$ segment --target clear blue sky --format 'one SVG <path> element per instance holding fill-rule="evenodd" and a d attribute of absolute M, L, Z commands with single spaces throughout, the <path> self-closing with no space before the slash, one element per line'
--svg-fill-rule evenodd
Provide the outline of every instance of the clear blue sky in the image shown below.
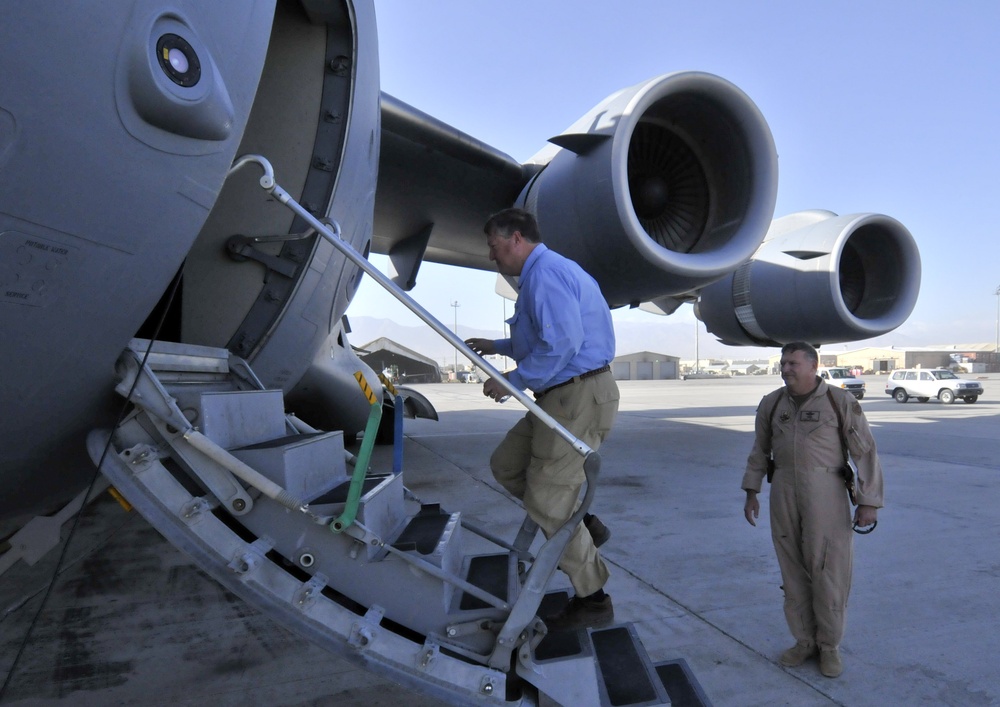
<path fill-rule="evenodd" d="M 775 216 L 815 207 L 843 214 L 872 211 L 894 216 L 910 229 L 922 251 L 923 271 L 920 297 L 911 318 L 896 332 L 902 344 L 994 342 L 1000 281 L 1000 230 L 993 220 L 1000 191 L 1000 2 L 863 1 L 854 2 L 625 0 L 621 2 L 510 0 L 500 3 L 448 0 L 376 0 L 383 90 L 523 161 L 611 92 L 660 74 L 683 70 L 709 71 L 734 82 L 755 101 L 770 125 L 779 154 L 779 187 Z M 414 295 L 427 310 L 451 326 L 456 311 L 461 324 L 499 329 L 503 310 L 491 274 L 425 264 Z M 401 323 L 414 323 L 396 302 L 379 295 L 368 281 L 348 314 L 390 317 Z M 624 311 L 615 317 L 656 321 L 656 316 Z M 695 321 L 689 306 L 670 317 L 674 321 Z"/>

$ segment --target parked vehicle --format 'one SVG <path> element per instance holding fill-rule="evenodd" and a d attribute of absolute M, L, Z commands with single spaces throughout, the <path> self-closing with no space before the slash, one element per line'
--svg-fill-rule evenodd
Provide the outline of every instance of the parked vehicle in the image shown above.
<path fill-rule="evenodd" d="M 930 398 L 935 397 L 945 404 L 953 403 L 956 398 L 961 398 L 967 403 L 975 403 L 984 390 L 980 383 L 963 379 L 946 369 L 897 369 L 891 373 L 886 382 L 885 392 L 900 403 L 906 403 L 912 396 L 919 402 L 927 402 Z"/>
<path fill-rule="evenodd" d="M 818 375 L 825 380 L 829 385 L 847 390 L 850 392 L 859 400 L 864 397 L 866 390 L 866 383 L 862 380 L 854 376 L 850 369 L 843 367 L 830 367 L 820 366 L 818 369 Z"/>

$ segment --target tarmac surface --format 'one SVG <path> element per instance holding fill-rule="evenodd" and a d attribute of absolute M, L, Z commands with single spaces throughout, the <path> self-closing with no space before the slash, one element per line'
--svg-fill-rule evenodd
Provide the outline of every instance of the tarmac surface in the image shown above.
<path fill-rule="evenodd" d="M 618 621 L 631 621 L 654 662 L 684 657 L 713 705 L 1000 705 L 1000 421 L 1000 374 L 984 376 L 985 394 L 977 404 L 897 403 L 884 393 L 884 377 L 870 376 L 862 406 L 874 430 L 885 474 L 887 499 L 875 533 L 855 538 L 854 581 L 842 654 L 846 671 L 838 680 L 822 677 L 813 661 L 793 670 L 777 665 L 777 655 L 793 643 L 783 619 L 780 578 L 770 539 L 766 491 L 756 529 L 745 522 L 740 478 L 752 441 L 753 414 L 760 397 L 782 384 L 774 375 L 715 380 L 621 382 L 622 402 L 615 430 L 600 451 L 603 469 L 593 509 L 614 533 L 602 552 L 613 574 L 608 585 Z M 84 510 L 44 607 L 41 603 L 61 552 L 56 549 L 31 568 L 18 561 L 0 580 L 0 679 L 6 680 L 3 705 L 336 705 L 340 707 L 438 704 L 302 641 L 213 582 L 135 513 L 127 513 L 105 495 Z M 416 495 L 512 538 L 524 514 L 493 480 L 487 465 L 491 450 L 524 411 L 514 400 L 500 406 L 482 396 L 480 385 L 444 384 L 418 387 L 436 405 L 441 421 L 406 420 L 405 483 Z M 391 468 L 391 448 L 381 448 L 373 465 Z"/>

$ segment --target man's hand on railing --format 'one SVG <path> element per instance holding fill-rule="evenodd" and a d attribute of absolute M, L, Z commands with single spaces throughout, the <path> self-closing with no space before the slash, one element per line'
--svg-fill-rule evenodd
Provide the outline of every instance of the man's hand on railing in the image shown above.
<path fill-rule="evenodd" d="M 471 338 L 466 340 L 463 342 L 476 353 L 483 356 L 488 355 L 492 355 L 496 353 L 496 349 L 494 341 L 490 339 L 480 338 Z"/>

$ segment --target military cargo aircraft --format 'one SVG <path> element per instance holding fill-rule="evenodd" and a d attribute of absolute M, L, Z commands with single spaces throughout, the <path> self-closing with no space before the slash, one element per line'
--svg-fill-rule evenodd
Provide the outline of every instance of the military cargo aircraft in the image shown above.
<path fill-rule="evenodd" d="M 548 646 L 539 608 L 561 551 L 555 536 L 532 556 L 530 522 L 514 542 L 491 537 L 431 503 L 412 513 L 399 475 L 366 469 L 382 410 L 434 415 L 418 393 L 387 388 L 353 353 L 344 316 L 365 272 L 403 299 L 425 261 L 492 270 L 480 228 L 488 214 L 513 204 L 535 212 L 549 246 L 576 260 L 597 279 L 610 307 L 639 306 L 666 314 L 689 302 L 711 332 L 730 345 L 772 345 L 799 338 L 819 344 L 873 337 L 899 327 L 915 306 L 920 276 L 919 252 L 906 227 L 887 215 L 804 211 L 772 221 L 778 181 L 776 151 L 767 123 L 749 97 L 725 79 L 696 71 L 661 75 L 605 98 L 524 164 L 380 91 L 374 4 L 339 0 L 120 0 L 83 9 L 48 3 L 12 3 L 0 28 L 7 69 L 0 80 L 0 398 L 5 418 L 0 434 L 0 519 L 5 535 L 61 508 L 88 488 L 97 465 L 156 528 L 232 591 L 312 640 L 447 701 L 536 704 L 542 693 L 564 704 L 594 704 L 605 685 L 593 647 L 565 654 Z M 498 553 L 473 557 L 462 553 L 463 532 L 495 541 Z M 390 255 L 392 279 L 366 264 L 370 251 Z M 364 440 L 357 456 L 343 448 L 358 435 Z M 596 473 L 600 458 L 576 444 Z"/>

